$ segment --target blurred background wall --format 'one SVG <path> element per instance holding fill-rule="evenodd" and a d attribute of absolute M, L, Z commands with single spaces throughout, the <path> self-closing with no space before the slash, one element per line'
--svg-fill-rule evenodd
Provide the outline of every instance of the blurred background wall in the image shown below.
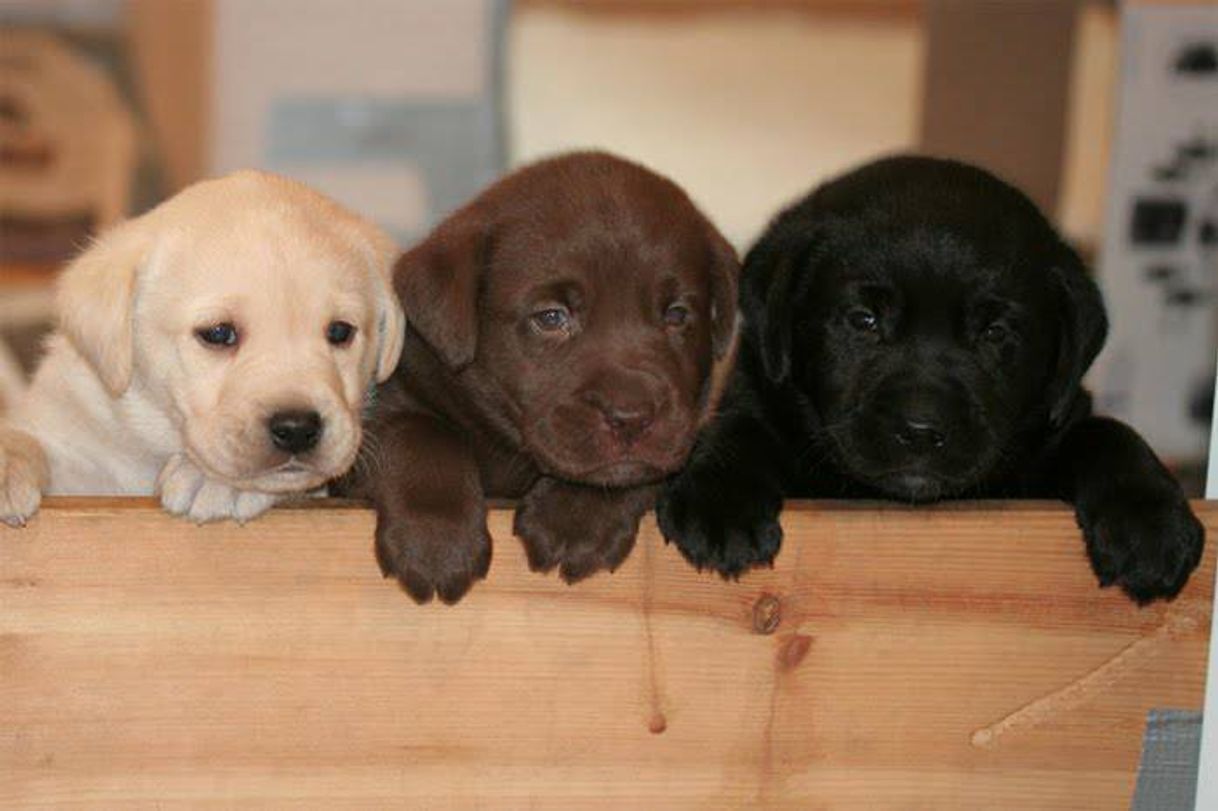
<path fill-rule="evenodd" d="M 252 165 L 292 174 L 377 219 L 407 244 L 494 176 L 525 161 L 568 148 L 606 147 L 647 164 L 679 181 L 739 247 L 745 248 L 776 210 L 818 182 L 874 156 L 900 150 L 923 150 L 979 162 L 1022 186 L 1095 263 L 1120 325 L 1096 377 L 1105 407 L 1131 419 L 1168 455 L 1184 463 L 1204 456 L 1209 406 L 1202 396 L 1213 374 L 1213 254 L 1192 256 L 1183 231 L 1175 248 L 1141 249 L 1128 235 L 1134 205 L 1149 194 L 1190 201 L 1218 182 L 1205 150 L 1218 151 L 1218 79 L 1204 71 L 1204 47 L 1218 17 L 1213 3 L 1155 1 L 1155 9 L 1194 9 L 1196 17 L 1160 25 L 1102 0 L 1022 0 L 1016 3 L 924 0 L 360 0 L 0 0 L 0 337 L 27 366 L 38 347 L 29 324 L 46 322 L 47 280 L 87 234 L 112 218 L 101 201 L 119 199 L 134 214 L 197 178 Z M 1124 154 L 1117 103 L 1136 64 L 1168 83 L 1139 91 L 1177 99 L 1137 136 L 1165 155 L 1195 137 L 1188 176 L 1144 181 L 1148 168 L 1124 175 L 1110 168 Z M 86 154 L 91 133 L 111 132 L 113 172 L 85 181 L 55 176 L 56 154 Z M 38 83 L 19 65 L 39 48 L 56 52 Z M 1200 47 L 1196 74 L 1174 74 L 1169 61 L 1191 46 Z M 1148 263 L 1162 276 L 1187 265 L 1189 283 L 1148 279 Z M 40 174 L 49 191 L 41 206 L 30 206 Z M 112 91 L 81 90 L 101 76 Z"/>

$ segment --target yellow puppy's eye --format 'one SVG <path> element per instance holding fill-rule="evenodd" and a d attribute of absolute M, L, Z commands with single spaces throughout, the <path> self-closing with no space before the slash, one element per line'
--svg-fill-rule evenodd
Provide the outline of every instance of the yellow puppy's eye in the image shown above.
<path fill-rule="evenodd" d="M 201 342 L 210 347 L 223 348 L 235 346 L 238 342 L 239 337 L 237 329 L 233 324 L 226 322 L 194 330 L 195 334 Z"/>
<path fill-rule="evenodd" d="M 326 339 L 331 345 L 338 346 L 344 346 L 348 344 L 353 340 L 356 330 L 354 326 L 347 322 L 343 321 L 333 321 L 328 326 L 326 332 Z"/>

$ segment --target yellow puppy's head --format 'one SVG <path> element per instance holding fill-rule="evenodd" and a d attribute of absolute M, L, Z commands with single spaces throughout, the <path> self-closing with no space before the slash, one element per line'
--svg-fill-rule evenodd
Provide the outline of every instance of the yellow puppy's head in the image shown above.
<path fill-rule="evenodd" d="M 402 349 L 404 320 L 389 279 L 397 248 L 387 234 L 298 182 L 264 173 L 247 171 L 192 186 L 154 210 L 109 231 L 64 271 L 59 292 L 61 328 L 116 399 L 131 390 L 170 416 L 179 431 L 181 447 L 210 475 L 244 489 L 287 493 L 311 489 L 346 471 L 354 461 L 361 439 L 360 418 L 368 387 L 392 373 Z"/>

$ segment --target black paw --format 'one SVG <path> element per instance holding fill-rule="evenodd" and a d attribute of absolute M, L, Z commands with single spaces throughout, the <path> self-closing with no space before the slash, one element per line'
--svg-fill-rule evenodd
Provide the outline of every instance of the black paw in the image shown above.
<path fill-rule="evenodd" d="M 1091 564 L 1102 586 L 1117 584 L 1136 602 L 1143 604 L 1159 598 L 1170 599 L 1178 594 L 1201 559 L 1204 542 L 1204 529 L 1173 482 L 1162 486 L 1145 485 L 1109 488 L 1100 493 L 1080 498 L 1075 506 L 1077 519 L 1083 532 Z"/>
<path fill-rule="evenodd" d="M 491 539 L 482 515 L 477 520 L 453 521 L 432 516 L 407 515 L 391 516 L 378 512 L 375 542 L 376 557 L 383 575 L 396 577 L 406 592 L 418 603 L 428 602 L 436 594 L 444 603 L 453 604 L 460 600 L 476 581 L 487 577 L 491 558 Z"/>
<path fill-rule="evenodd" d="M 664 490 L 657 506 L 657 521 L 666 540 L 675 544 L 683 556 L 699 570 L 708 569 L 718 572 L 726 578 L 735 578 L 752 567 L 771 565 L 780 548 L 783 534 L 778 519 L 782 504 L 782 495 L 762 488 L 731 481 L 740 488 L 730 491 L 723 486 L 705 486 L 697 476 L 686 473 L 674 478 Z"/>

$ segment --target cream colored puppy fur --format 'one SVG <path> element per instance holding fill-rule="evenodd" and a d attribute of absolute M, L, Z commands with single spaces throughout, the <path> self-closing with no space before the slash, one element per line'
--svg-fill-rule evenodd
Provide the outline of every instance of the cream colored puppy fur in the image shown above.
<path fill-rule="evenodd" d="M 287 495 L 313 491 L 353 465 L 361 440 L 360 417 L 370 385 L 392 373 L 401 351 L 404 322 L 390 279 L 397 246 L 380 230 L 296 181 L 258 172 L 243 172 L 194 185 L 145 215 L 114 227 L 65 269 L 56 299 L 61 324 L 33 381 L 0 428 L 0 521 L 18 525 L 37 510 L 42 494 L 159 494 L 165 509 L 195 520 L 250 519 Z M 272 414 L 316 411 L 322 429 L 314 448 L 295 455 L 277 447 L 267 427 Z M 231 324 L 236 340 L 228 345 L 203 340 L 226 332 Z M 347 332 L 335 323 L 353 325 L 349 340 L 334 341 Z"/>

